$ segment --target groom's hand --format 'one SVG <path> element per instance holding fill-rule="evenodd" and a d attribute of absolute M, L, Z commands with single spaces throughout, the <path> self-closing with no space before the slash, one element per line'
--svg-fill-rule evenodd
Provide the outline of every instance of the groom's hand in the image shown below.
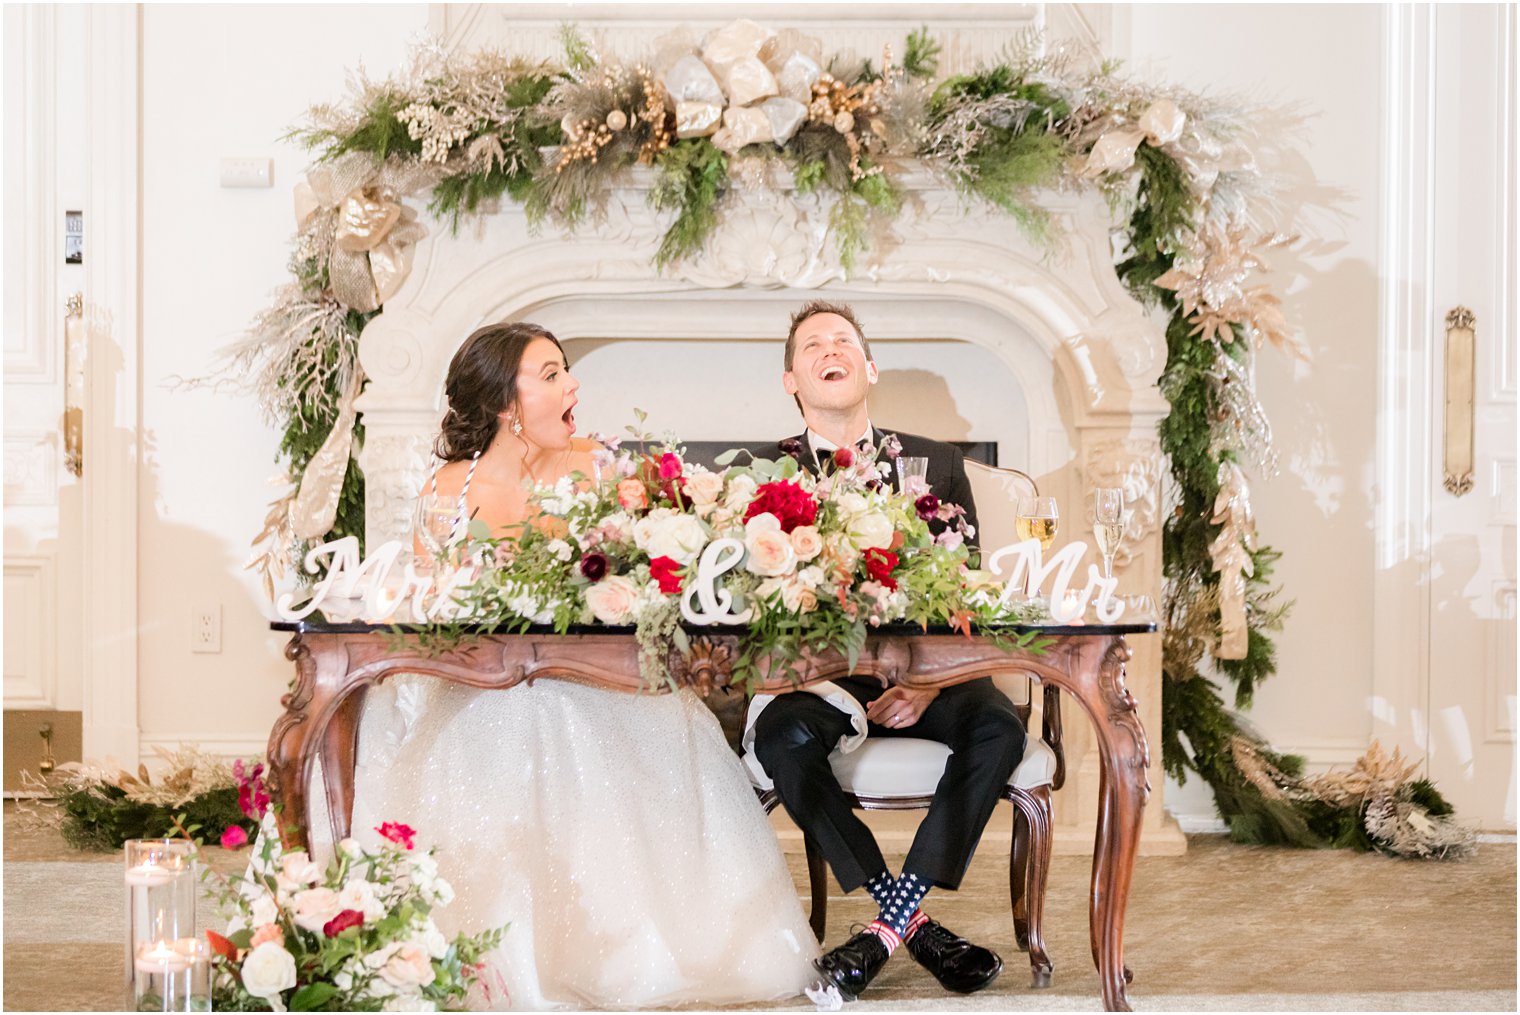
<path fill-rule="evenodd" d="M 905 729 L 915 724 L 928 706 L 938 696 L 938 689 L 913 689 L 894 686 L 889 688 L 869 705 L 866 711 L 868 720 L 891 729 Z"/>

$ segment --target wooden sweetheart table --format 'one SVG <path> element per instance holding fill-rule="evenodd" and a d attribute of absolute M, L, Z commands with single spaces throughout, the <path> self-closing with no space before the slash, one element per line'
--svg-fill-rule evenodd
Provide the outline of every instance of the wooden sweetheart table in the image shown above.
<path fill-rule="evenodd" d="M 310 819 L 308 793 L 314 760 L 321 758 L 334 842 L 349 835 L 359 720 L 366 688 L 398 673 L 423 674 L 478 688 L 506 688 L 537 679 L 561 679 L 629 693 L 645 690 L 638 671 L 638 646 L 631 628 L 578 627 L 563 635 L 546 629 L 506 635 L 484 626 L 456 649 L 440 655 L 427 655 L 415 634 L 381 625 L 275 622 L 271 629 L 293 633 L 284 654 L 297 665 L 294 687 L 282 700 L 285 711 L 272 728 L 267 754 L 277 793 L 292 821 L 286 833 L 290 845 L 306 845 Z M 1149 748 L 1132 698 L 1124 684 L 1124 663 L 1131 657 L 1125 635 L 1155 632 L 1154 622 L 1037 627 L 1050 642 L 1042 653 L 1000 647 L 990 638 L 965 636 L 943 628 L 881 627 L 870 634 L 852 672 L 906 687 L 941 687 L 988 675 L 1028 674 L 1071 695 L 1093 722 L 1100 759 L 1100 800 L 1092 870 L 1090 909 L 1091 944 L 1107 1010 L 1129 1011 L 1122 940 L 1125 913 L 1148 787 Z M 740 638 L 732 629 L 687 628 L 691 653 L 672 652 L 671 671 L 677 683 L 705 694 L 727 685 Z M 803 684 L 839 678 L 851 672 L 843 655 L 816 656 L 805 665 Z M 754 690 L 768 694 L 794 690 L 791 681 L 779 676 Z"/>

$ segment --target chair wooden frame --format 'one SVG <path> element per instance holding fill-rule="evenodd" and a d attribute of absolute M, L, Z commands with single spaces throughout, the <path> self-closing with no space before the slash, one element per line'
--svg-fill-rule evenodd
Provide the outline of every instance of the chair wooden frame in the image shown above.
<path fill-rule="evenodd" d="M 1043 938 L 1043 908 L 1052 848 L 1051 790 L 1059 789 L 1065 777 L 1061 735 L 1056 688 L 1047 685 L 1045 699 L 1046 716 L 1056 715 L 1055 721 L 1043 721 L 1041 738 L 1056 756 L 1056 768 L 1051 783 L 1027 789 L 1009 785 L 1001 796 L 1015 807 L 1009 869 L 1010 906 L 1018 948 L 1029 954 L 1033 987 L 1048 987 L 1054 970 Z M 809 922 L 817 940 L 824 941 L 828 895 L 827 884 L 828 868 L 821 852 L 810 838 L 804 836 L 811 899 Z M 920 810 L 929 808 L 933 794 L 885 797 L 846 793 L 853 808 L 864 810 Z M 756 789 L 759 801 L 768 815 L 782 802 L 777 791 Z M 1031 717 L 1031 702 L 1014 705 L 1027 729 Z"/>

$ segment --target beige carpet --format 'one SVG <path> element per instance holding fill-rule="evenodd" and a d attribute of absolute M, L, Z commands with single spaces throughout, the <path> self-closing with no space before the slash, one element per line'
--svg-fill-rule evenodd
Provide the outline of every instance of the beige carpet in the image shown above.
<path fill-rule="evenodd" d="M 1186 856 L 1142 858 L 1138 863 L 1126 931 L 1127 960 L 1136 977 L 1129 996 L 1138 1010 L 1516 1010 L 1516 846 L 1486 843 L 1473 860 L 1453 863 L 1419 863 L 1341 852 L 1308 852 L 1234 846 L 1217 837 L 1193 837 Z M 4 834 L 4 1007 L 8 1010 L 113 1010 L 120 1002 L 122 907 L 118 858 L 73 853 L 54 836 L 20 829 L 11 805 L 6 806 Z M 1047 942 L 1056 967 L 1053 987 L 1031 990 L 1026 957 L 1014 950 L 1007 908 L 1006 856 L 979 856 L 960 893 L 932 892 L 925 908 L 949 927 L 1003 952 L 1008 968 L 992 989 L 970 997 L 949 996 L 903 953 L 895 957 L 863 1001 L 848 1010 L 1099 1010 L 1098 983 L 1088 953 L 1086 906 L 1088 859 L 1056 856 L 1047 905 Z M 874 916 L 868 899 L 835 895 L 830 902 L 828 941 L 841 941 L 851 925 Z M 789 857 L 797 885 L 807 884 L 801 857 Z"/>

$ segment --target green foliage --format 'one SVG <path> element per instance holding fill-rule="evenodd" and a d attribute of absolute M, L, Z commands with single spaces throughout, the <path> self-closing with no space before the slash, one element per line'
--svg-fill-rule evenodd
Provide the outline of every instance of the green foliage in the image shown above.
<path fill-rule="evenodd" d="M 358 127 L 344 135 L 325 128 L 295 130 L 288 136 L 312 149 L 322 149 L 320 159 L 329 160 L 350 152 L 365 152 L 382 161 L 393 155 L 420 155 L 423 142 L 411 137 L 408 128 L 397 115 L 410 103 L 405 95 L 386 91 L 378 94 L 363 112 Z"/>
<path fill-rule="evenodd" d="M 717 223 L 716 206 L 728 187 L 727 156 L 705 138 L 694 138 L 676 142 L 662 152 L 656 163 L 660 175 L 648 198 L 656 210 L 677 210 L 677 216 L 664 236 L 655 258 L 656 266 L 662 269 L 672 263 L 701 250 Z"/>
<path fill-rule="evenodd" d="M 584 72 L 594 68 L 596 61 L 595 56 L 589 44 L 576 25 L 572 23 L 563 23 L 559 29 L 559 37 L 565 56 L 566 67 L 575 72 Z"/>
<path fill-rule="evenodd" d="M 57 802 L 64 818 L 59 829 L 66 842 L 75 849 L 105 852 L 119 849 L 127 839 L 168 837 L 174 835 L 176 815 L 183 814 L 186 821 L 215 831 L 218 836 L 229 826 L 238 825 L 252 836 L 257 830 L 257 823 L 244 816 L 238 807 L 237 788 L 230 787 L 214 790 L 184 802 L 173 808 L 129 799 L 125 791 L 114 785 L 98 784 L 66 790 Z"/>
<path fill-rule="evenodd" d="M 847 273 L 853 271 L 858 255 L 869 245 L 869 231 L 873 213 L 888 218 L 894 216 L 900 207 L 900 198 L 883 173 L 863 177 L 854 183 L 848 191 L 840 195 L 830 213 L 830 228 L 834 235 L 842 266 Z"/>
<path fill-rule="evenodd" d="M 930 35 L 927 26 L 923 26 L 907 35 L 903 63 L 903 69 L 910 78 L 921 80 L 931 79 L 938 72 L 941 44 Z"/>
<path fill-rule="evenodd" d="M 1196 201 L 1183 168 L 1164 150 L 1142 143 L 1135 154 L 1139 176 L 1134 207 L 1129 220 L 1129 241 L 1131 255 L 1117 266 L 1118 274 L 1136 298 L 1149 304 L 1160 302 L 1171 310 L 1174 299 L 1169 291 L 1156 288 L 1153 281 L 1171 268 L 1176 253 L 1184 248 L 1197 214 Z M 1174 323 L 1184 323 L 1174 316 Z"/>
<path fill-rule="evenodd" d="M 975 172 L 960 182 L 966 189 L 1008 213 L 1025 233 L 1037 242 L 1048 242 L 1050 230 L 1049 214 L 1031 200 L 1031 190 L 1054 185 L 1059 179 L 1066 156 L 1065 146 L 1059 136 L 1039 131 L 992 130 L 989 142 L 979 149 L 969 161 Z"/>

